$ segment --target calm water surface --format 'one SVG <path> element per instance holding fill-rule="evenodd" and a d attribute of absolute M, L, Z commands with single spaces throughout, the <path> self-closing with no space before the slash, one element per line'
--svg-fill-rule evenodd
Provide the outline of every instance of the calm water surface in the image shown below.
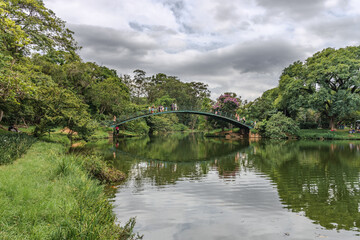
<path fill-rule="evenodd" d="M 114 159 L 116 167 L 128 173 L 128 180 L 119 186 L 113 200 L 116 215 L 122 223 L 135 216 L 137 220 L 135 231 L 144 234 L 144 239 L 262 239 L 360 239 L 360 180 L 360 142 L 334 142 L 270 141 L 264 142 L 234 141 L 212 138 L 205 138 L 200 134 L 172 134 L 172 135 L 120 140 L 105 150 L 108 159 Z"/>

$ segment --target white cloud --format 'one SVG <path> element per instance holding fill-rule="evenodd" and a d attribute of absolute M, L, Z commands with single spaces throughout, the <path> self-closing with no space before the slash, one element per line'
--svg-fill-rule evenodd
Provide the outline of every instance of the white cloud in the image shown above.
<path fill-rule="evenodd" d="M 149 74 L 163 73 L 176 76 L 185 81 L 201 81 L 209 85 L 214 97 L 222 92 L 231 91 L 238 93 L 246 99 L 253 99 L 269 88 L 275 87 L 282 69 L 297 60 L 302 60 L 320 50 L 327 47 L 340 47 L 359 44 L 360 36 L 358 32 L 360 20 L 360 6 L 356 0 L 306 0 L 302 1 L 292 0 L 138 0 L 99 0 L 45 0 L 45 5 L 54 11 L 59 17 L 68 22 L 69 28 L 75 31 L 75 37 L 83 47 L 81 55 L 85 59 L 117 69 L 120 74 L 129 74 L 135 69 L 143 69 Z"/>

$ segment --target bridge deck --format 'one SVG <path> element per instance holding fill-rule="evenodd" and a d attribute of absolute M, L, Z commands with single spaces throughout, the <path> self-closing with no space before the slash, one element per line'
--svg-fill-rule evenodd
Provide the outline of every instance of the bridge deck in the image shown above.
<path fill-rule="evenodd" d="M 131 115 L 126 115 L 122 116 L 115 122 L 111 121 L 108 125 L 112 127 L 114 127 L 119 126 L 123 124 L 137 119 L 153 116 L 165 114 L 179 113 L 184 114 L 194 114 L 207 116 L 220 120 L 230 123 L 237 127 L 242 128 L 250 129 L 252 127 L 241 122 L 236 119 L 234 115 L 229 114 L 225 113 L 219 113 L 207 112 L 189 109 L 181 109 L 183 110 L 169 111 L 154 112 L 144 111 L 138 112 Z"/>

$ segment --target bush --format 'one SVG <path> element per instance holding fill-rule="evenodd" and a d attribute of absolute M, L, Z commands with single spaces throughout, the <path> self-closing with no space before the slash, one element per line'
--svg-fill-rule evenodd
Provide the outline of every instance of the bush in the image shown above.
<path fill-rule="evenodd" d="M 266 131 L 265 129 L 267 124 L 267 120 L 263 120 L 263 121 L 258 122 L 255 127 L 254 127 L 256 131 L 255 133 L 257 133 L 264 137 L 266 136 Z"/>
<path fill-rule="evenodd" d="M 171 131 L 173 130 L 173 126 L 176 122 L 173 121 L 172 116 L 166 116 L 162 115 L 164 116 L 157 116 L 149 117 L 147 120 L 147 122 L 151 129 L 151 132 L 162 132 Z"/>
<path fill-rule="evenodd" d="M 7 133 L 0 135 L 0 165 L 10 163 L 14 161 L 24 153 L 36 140 L 35 138 L 28 135 L 24 133 Z"/>
<path fill-rule="evenodd" d="M 184 131 L 190 129 L 188 127 L 183 124 L 179 123 L 173 125 L 173 130 L 176 131 Z"/>
<path fill-rule="evenodd" d="M 89 173 L 89 175 L 99 180 L 100 182 L 105 183 L 113 183 L 122 181 L 125 177 L 125 174 L 118 170 L 114 168 L 110 167 L 108 167 L 106 163 L 99 158 L 99 157 L 95 155 L 91 155 L 87 157 L 86 156 L 86 160 L 84 160 L 83 165 L 84 169 Z"/>
<path fill-rule="evenodd" d="M 266 124 L 265 131 L 265 136 L 271 138 L 276 138 L 278 139 L 283 138 L 287 138 L 291 136 L 297 136 L 300 129 L 299 128 L 296 122 L 290 118 L 286 117 L 285 115 L 280 112 L 278 112 L 271 117 Z"/>
<path fill-rule="evenodd" d="M 150 127 L 147 125 L 145 119 L 140 119 L 136 121 L 131 121 L 125 124 L 124 125 L 124 126 L 126 130 L 137 134 L 144 135 L 148 134 L 149 132 Z"/>

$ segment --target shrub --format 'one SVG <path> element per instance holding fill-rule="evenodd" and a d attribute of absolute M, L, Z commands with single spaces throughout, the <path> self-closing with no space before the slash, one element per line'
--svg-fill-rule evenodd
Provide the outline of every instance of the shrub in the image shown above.
<path fill-rule="evenodd" d="M 266 124 L 265 131 L 265 135 L 270 138 L 276 138 L 278 139 L 283 138 L 287 138 L 291 136 L 297 136 L 299 131 L 299 128 L 296 122 L 290 118 L 286 117 L 285 115 L 280 112 L 278 112 L 271 117 Z"/>
<path fill-rule="evenodd" d="M 86 156 L 86 160 L 84 160 L 83 165 L 84 169 L 89 173 L 89 175 L 99 180 L 100 182 L 105 183 L 111 183 L 118 182 L 122 181 L 125 177 L 125 174 L 118 170 L 114 168 L 110 167 L 96 155 L 91 155 L 87 157 Z"/>
<path fill-rule="evenodd" d="M 254 128 L 255 128 L 256 132 L 257 133 L 264 137 L 266 136 L 266 132 L 265 129 L 267 124 L 267 120 L 263 120 L 263 121 L 258 122 Z"/>
<path fill-rule="evenodd" d="M 148 134 L 149 130 L 150 127 L 147 125 L 145 120 L 144 119 L 140 119 L 136 121 L 131 121 L 125 124 L 124 125 L 124 126 L 126 130 L 137 134 L 144 135 Z"/>
<path fill-rule="evenodd" d="M 183 124 L 179 123 L 173 125 L 173 130 L 176 131 L 183 131 L 188 130 L 188 127 Z"/>
<path fill-rule="evenodd" d="M 14 161 L 24 153 L 36 140 L 35 138 L 28 135 L 24 133 L 6 133 L 0 135 L 0 165 L 10 163 Z"/>

